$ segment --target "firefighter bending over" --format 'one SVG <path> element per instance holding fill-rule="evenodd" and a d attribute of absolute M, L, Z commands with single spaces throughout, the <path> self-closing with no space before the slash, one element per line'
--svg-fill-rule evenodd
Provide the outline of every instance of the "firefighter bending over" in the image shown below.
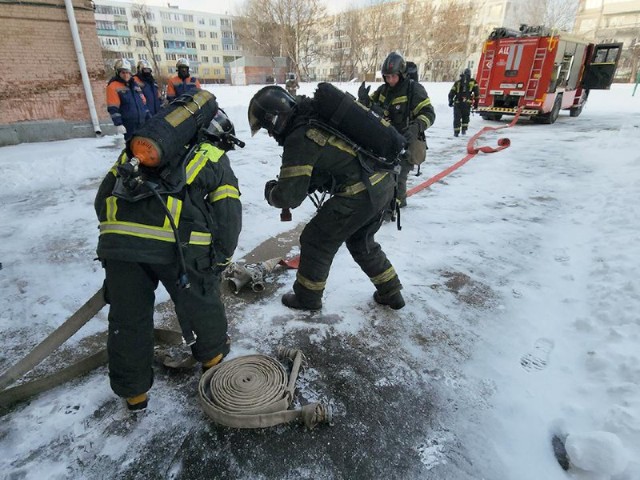
<path fill-rule="evenodd" d="M 389 172 L 376 172 L 367 177 L 354 149 L 344 141 L 309 121 L 318 117 L 312 100 L 303 96 L 294 98 L 279 86 L 266 86 L 256 93 L 249 104 L 248 115 L 252 135 L 263 127 L 284 148 L 278 180 L 269 180 L 265 186 L 264 195 L 269 204 L 278 208 L 294 208 L 300 205 L 307 195 L 316 192 L 325 192 L 333 196 L 324 202 L 319 202 L 318 211 L 305 227 L 300 237 L 301 250 L 299 267 L 292 291 L 282 296 L 282 303 L 291 309 L 316 310 L 322 308 L 322 297 L 333 259 L 340 246 L 345 243 L 351 255 L 375 286 L 374 300 L 393 309 L 401 309 L 405 304 L 401 291 L 402 286 L 396 272 L 374 237 L 381 225 L 383 213 L 394 199 L 394 180 Z"/>

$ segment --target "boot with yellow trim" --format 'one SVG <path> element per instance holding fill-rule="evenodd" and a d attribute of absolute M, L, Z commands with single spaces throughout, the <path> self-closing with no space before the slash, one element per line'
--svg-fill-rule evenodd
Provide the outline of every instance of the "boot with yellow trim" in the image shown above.
<path fill-rule="evenodd" d="M 132 397 L 127 397 L 125 400 L 127 408 L 131 413 L 140 413 L 145 411 L 148 405 L 148 393 L 143 393 Z"/>
<path fill-rule="evenodd" d="M 373 298 L 375 302 L 381 305 L 388 306 L 395 310 L 399 310 L 405 306 L 405 302 L 403 297 L 400 291 L 391 294 L 385 295 L 380 294 L 378 291 L 374 291 Z"/>
<path fill-rule="evenodd" d="M 282 303 L 286 306 L 293 309 L 314 311 L 322 309 L 322 302 L 320 298 L 315 301 L 308 300 L 304 302 L 301 301 L 300 297 L 297 296 L 295 292 L 290 292 L 282 295 Z"/>
<path fill-rule="evenodd" d="M 222 362 L 223 359 L 227 356 L 230 351 L 230 344 L 231 342 L 230 337 L 227 336 L 227 340 L 221 353 L 219 353 L 209 360 L 202 363 L 202 373 L 217 365 Z"/>

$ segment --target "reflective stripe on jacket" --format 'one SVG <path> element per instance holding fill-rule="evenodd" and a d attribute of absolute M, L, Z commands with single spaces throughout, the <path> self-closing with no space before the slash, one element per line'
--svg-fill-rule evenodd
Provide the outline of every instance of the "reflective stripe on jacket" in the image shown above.
<path fill-rule="evenodd" d="M 212 247 L 212 257 L 219 263 L 231 257 L 236 246 L 241 227 L 241 209 L 238 183 L 224 151 L 208 143 L 202 143 L 182 165 L 185 170 L 186 186 L 175 194 L 161 194 L 179 232 L 181 242 L 188 245 Z M 112 194 L 118 175 L 117 166 L 126 163 L 129 159 L 124 150 L 118 160 L 102 182 L 95 200 L 95 207 L 100 223 L 100 235 L 97 254 L 101 258 L 117 258 L 121 260 L 154 263 L 169 263 L 175 259 L 175 239 L 169 218 L 156 196 L 150 196 L 134 202 L 117 197 Z"/>

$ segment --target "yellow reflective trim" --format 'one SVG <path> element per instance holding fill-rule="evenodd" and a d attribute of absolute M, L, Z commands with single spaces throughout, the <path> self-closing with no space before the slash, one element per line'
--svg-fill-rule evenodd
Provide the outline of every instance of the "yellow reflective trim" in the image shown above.
<path fill-rule="evenodd" d="M 370 278 L 373 284 L 377 285 L 385 283 L 391 280 L 397 276 L 397 275 L 393 266 L 390 266 L 387 270 L 380 274 L 374 277 Z"/>
<path fill-rule="evenodd" d="M 313 166 L 309 165 L 300 165 L 302 166 L 281 167 L 280 174 L 280 179 L 296 177 L 301 176 L 311 176 L 313 168 Z"/>
<path fill-rule="evenodd" d="M 336 194 L 338 196 L 352 196 L 357 194 L 363 191 L 367 188 L 364 182 L 359 182 L 355 184 L 347 187 L 343 191 Z M 370 176 L 369 178 L 371 185 L 375 185 L 385 178 L 388 174 L 388 172 L 379 172 Z"/>
<path fill-rule="evenodd" d="M 233 186 L 228 184 L 217 188 L 217 189 L 209 193 L 209 200 L 211 203 L 227 198 L 239 199 L 240 195 L 239 190 Z"/>
<path fill-rule="evenodd" d="M 396 105 L 402 103 L 406 103 L 408 100 L 408 98 L 405 94 L 404 96 L 400 96 L 392 100 L 391 105 Z"/>
<path fill-rule="evenodd" d="M 100 223 L 100 234 L 121 234 L 162 241 L 171 242 L 176 242 L 172 230 L 167 230 L 161 227 L 155 227 L 132 222 L 109 221 Z"/>
<path fill-rule="evenodd" d="M 117 207 L 118 209 L 117 202 L 117 197 L 113 196 L 109 196 L 106 200 L 106 215 L 107 221 L 115 221 L 116 219 Z"/>
<path fill-rule="evenodd" d="M 326 281 L 320 282 L 314 282 L 303 276 L 298 272 L 296 276 L 297 282 L 301 284 L 301 285 L 309 290 L 318 291 L 324 290 L 326 285 Z"/>
<path fill-rule="evenodd" d="M 214 98 L 214 95 L 207 91 L 201 89 L 193 98 L 193 100 L 184 105 L 181 105 L 182 108 L 177 108 L 165 117 L 164 120 L 174 127 L 176 127 L 200 109 L 200 106 L 204 106 L 210 98 Z"/>
<path fill-rule="evenodd" d="M 212 238 L 212 234 L 205 232 L 200 232 L 192 231 L 190 238 L 189 243 L 195 245 L 207 245 L 211 244 Z"/>
<path fill-rule="evenodd" d="M 426 125 L 426 128 L 429 128 L 431 125 L 431 123 L 428 118 L 424 115 L 419 115 L 416 119 L 421 121 L 422 122 Z"/>
<path fill-rule="evenodd" d="M 167 201 L 167 207 L 169 210 L 177 228 L 179 225 L 181 212 L 183 201 L 171 196 L 168 196 Z M 163 226 L 164 229 L 171 229 L 169 217 L 165 215 L 165 218 Z"/>
<path fill-rule="evenodd" d="M 356 151 L 351 147 L 343 140 L 335 136 L 331 136 L 328 140 L 328 143 L 332 146 L 353 156 L 356 156 Z"/>
<path fill-rule="evenodd" d="M 415 115 L 423 108 L 431 104 L 429 97 L 421 102 L 413 109 L 412 113 Z"/>
<path fill-rule="evenodd" d="M 161 227 L 157 227 L 131 222 L 112 221 L 100 222 L 100 234 L 120 234 L 161 241 L 175 243 L 175 238 L 172 229 L 165 229 Z M 199 245 L 210 245 L 212 237 L 210 233 L 193 231 L 191 234 L 189 243 Z"/>

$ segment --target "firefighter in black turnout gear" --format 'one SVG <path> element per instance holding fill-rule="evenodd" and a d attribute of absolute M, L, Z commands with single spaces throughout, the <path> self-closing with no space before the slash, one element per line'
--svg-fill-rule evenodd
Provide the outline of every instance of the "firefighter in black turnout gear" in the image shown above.
<path fill-rule="evenodd" d="M 420 165 L 425 159 L 427 150 L 425 131 L 434 124 L 436 114 L 426 91 L 420 83 L 408 77 L 407 70 L 407 64 L 401 55 L 393 51 L 387 56 L 382 65 L 381 70 L 385 83 L 369 96 L 370 87 L 365 87 L 364 81 L 358 92 L 358 101 L 381 115 L 391 123 L 399 133 L 404 135 L 408 143 L 408 154 L 401 162 L 401 168 L 398 178 L 398 192 L 397 196 L 400 208 L 406 206 L 407 177 L 415 165 Z"/>
<path fill-rule="evenodd" d="M 97 252 L 105 270 L 105 297 L 109 304 L 107 345 L 111 388 L 117 395 L 126 399 L 127 407 L 134 412 L 146 408 L 148 390 L 152 387 L 154 346 L 153 324 L 155 291 L 161 281 L 174 303 L 177 318 L 194 357 L 206 369 L 220 362 L 230 349 L 225 309 L 220 297 L 220 273 L 230 261 L 236 247 L 241 227 L 241 206 L 237 180 L 225 151 L 234 147 L 226 140 L 233 126 L 222 110 L 218 110 L 208 127 L 200 131 L 181 152 L 177 161 L 165 167 L 146 167 L 139 177 L 155 186 L 156 194 L 127 198 L 127 168 L 134 160 L 126 148 L 102 182 L 95 197 L 95 208 L 100 224 L 100 234 Z M 177 226 L 178 236 L 172 229 Z M 187 277 L 189 283 L 180 282 Z"/>
<path fill-rule="evenodd" d="M 454 83 L 448 95 L 449 107 L 453 107 L 454 116 L 453 121 L 454 136 L 458 137 L 461 132 L 465 136 L 469 124 L 471 108 L 477 109 L 479 98 L 479 88 L 475 79 L 471 77 L 471 72 L 468 67 L 460 76 L 459 80 Z"/>
<path fill-rule="evenodd" d="M 346 142 L 311 121 L 317 117 L 317 110 L 312 99 L 302 96 L 294 98 L 279 86 L 267 86 L 256 93 L 249 104 L 248 114 L 252 135 L 262 127 L 284 148 L 278 180 L 270 180 L 266 183 L 264 194 L 268 204 L 278 208 L 294 208 L 300 205 L 308 194 L 314 200 L 317 191 L 321 195 L 329 194 L 330 198 L 323 202 L 317 202 L 318 211 L 305 227 L 300 237 L 301 250 L 299 267 L 293 291 L 282 296 L 283 304 L 293 309 L 316 310 L 322 308 L 322 296 L 333 259 L 340 246 L 345 243 L 351 255 L 375 286 L 374 301 L 398 310 L 406 304 L 400 292 L 402 286 L 396 272 L 374 237 L 381 225 L 383 213 L 393 201 L 394 181 L 392 174 L 385 172 L 366 173 L 357 152 Z"/>

